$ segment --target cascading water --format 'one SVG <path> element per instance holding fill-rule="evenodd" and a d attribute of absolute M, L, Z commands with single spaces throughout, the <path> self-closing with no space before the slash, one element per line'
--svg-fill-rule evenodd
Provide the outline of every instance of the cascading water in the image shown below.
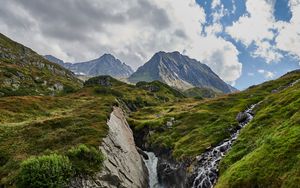
<path fill-rule="evenodd" d="M 158 159 L 153 152 L 144 152 L 148 155 L 148 159 L 144 159 L 144 161 L 147 167 L 149 175 L 149 187 L 152 188 L 164 188 L 163 186 L 159 184 L 158 180 L 157 167 Z"/>
<path fill-rule="evenodd" d="M 236 132 L 231 135 L 230 139 L 227 139 L 215 147 L 207 151 L 201 155 L 197 157 L 198 164 L 199 164 L 197 169 L 196 172 L 196 178 L 194 179 L 192 187 L 195 188 L 212 188 L 215 184 L 217 180 L 218 176 L 218 168 L 219 162 L 226 153 L 231 148 L 232 144 L 237 138 L 239 134 L 240 130 L 237 130 Z M 242 123 L 239 123 L 239 127 L 242 128 L 248 124 L 252 119 L 253 115 L 252 111 L 257 104 L 256 104 L 254 105 L 253 105 L 243 113 L 246 117 Z"/>

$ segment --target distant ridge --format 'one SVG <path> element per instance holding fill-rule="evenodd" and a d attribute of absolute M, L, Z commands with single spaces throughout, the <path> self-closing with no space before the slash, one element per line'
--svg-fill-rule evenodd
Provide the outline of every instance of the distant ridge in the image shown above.
<path fill-rule="evenodd" d="M 113 55 L 109 54 L 105 54 L 100 57 L 96 59 L 90 61 L 74 63 L 66 63 L 63 61 L 51 55 L 45 55 L 44 57 L 48 60 L 52 62 L 60 65 L 70 70 L 76 74 L 77 75 L 88 76 L 90 77 L 102 75 L 109 75 L 113 77 L 120 78 L 129 77 L 133 72 L 132 68 L 114 57 Z"/>

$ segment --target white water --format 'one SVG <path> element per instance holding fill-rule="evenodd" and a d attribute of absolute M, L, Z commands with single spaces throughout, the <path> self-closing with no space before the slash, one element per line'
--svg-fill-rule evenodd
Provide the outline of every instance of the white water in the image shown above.
<path fill-rule="evenodd" d="M 230 139 L 225 140 L 217 146 L 211 149 L 199 156 L 197 158 L 199 165 L 197 169 L 197 175 L 193 183 L 193 188 L 210 188 L 214 187 L 218 177 L 218 168 L 219 162 L 229 150 L 231 147 L 233 143 L 237 138 L 239 134 L 240 130 L 237 130 L 236 132 L 231 135 Z M 240 128 L 242 128 L 248 124 L 252 119 L 253 117 L 252 112 L 253 108 L 257 105 L 252 105 L 250 108 L 245 111 L 247 118 L 244 122 L 239 124 Z"/>
<path fill-rule="evenodd" d="M 148 160 L 144 159 L 144 161 L 147 167 L 149 174 L 149 188 L 163 188 L 163 186 L 159 184 L 158 179 L 157 169 L 157 165 L 158 159 L 153 152 L 145 152 L 148 156 L 149 159 Z"/>

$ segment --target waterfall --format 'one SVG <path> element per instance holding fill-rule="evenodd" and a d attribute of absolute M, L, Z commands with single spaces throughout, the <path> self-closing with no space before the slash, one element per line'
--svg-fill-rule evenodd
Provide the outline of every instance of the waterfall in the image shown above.
<path fill-rule="evenodd" d="M 217 180 L 218 176 L 218 168 L 219 162 L 229 150 L 232 146 L 233 143 L 237 138 L 239 134 L 240 130 L 237 130 L 236 132 L 232 134 L 230 138 L 225 140 L 215 147 L 207 151 L 199 156 L 197 156 L 198 166 L 196 170 L 196 178 L 194 179 L 192 187 L 195 188 L 212 188 L 215 184 Z M 241 123 L 239 123 L 239 128 L 243 128 L 245 126 L 252 120 L 253 116 L 252 110 L 253 110 L 256 105 L 257 104 L 255 104 L 245 111 L 244 113 L 246 117 L 244 121 Z"/>
<path fill-rule="evenodd" d="M 153 152 L 146 152 L 146 151 L 144 152 L 148 155 L 148 159 L 144 159 L 144 161 L 147 167 L 149 175 L 149 188 L 164 188 L 163 186 L 159 184 L 158 180 L 157 167 L 158 159 Z"/>

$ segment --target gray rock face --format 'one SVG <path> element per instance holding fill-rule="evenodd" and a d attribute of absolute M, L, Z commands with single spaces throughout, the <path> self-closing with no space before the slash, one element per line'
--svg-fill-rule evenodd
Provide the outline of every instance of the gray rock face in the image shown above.
<path fill-rule="evenodd" d="M 73 63 L 65 63 L 61 60 L 53 56 L 49 55 L 45 55 L 44 57 L 48 60 L 52 62 L 60 65 L 70 70 L 76 74 L 79 75 L 91 76 L 92 77 L 102 75 L 109 75 L 113 77 L 120 78 L 126 78 L 130 76 L 133 72 L 133 71 L 130 66 L 129 66 L 117 59 L 113 56 L 110 54 L 105 54 L 97 59 L 85 62 Z"/>
<path fill-rule="evenodd" d="M 143 160 L 136 147 L 131 129 L 127 123 L 123 113 L 121 109 L 115 106 L 108 123 L 109 129 L 109 135 L 104 139 L 102 144 L 100 148 L 105 156 L 106 156 L 106 160 L 104 162 L 103 170 L 91 178 L 83 177 L 79 177 L 73 180 L 70 187 L 75 188 L 120 188 L 148 188 L 148 172 Z"/>
<path fill-rule="evenodd" d="M 183 55 L 178 52 L 167 53 L 165 52 L 158 52 L 145 64 L 129 77 L 128 81 L 135 83 L 141 81 L 148 81 L 146 82 L 157 80 L 161 81 L 173 87 L 185 90 L 194 87 L 206 88 L 210 88 L 225 93 L 229 93 L 235 90 L 233 87 L 228 85 L 215 74 L 207 65 L 203 64 L 196 60 Z"/>
<path fill-rule="evenodd" d="M 186 176 L 187 178 L 186 168 L 184 164 L 183 163 L 179 163 L 172 161 L 160 158 L 159 157 L 157 166 L 158 180 L 163 186 L 163 187 L 170 188 L 186 188 L 187 180 Z"/>

